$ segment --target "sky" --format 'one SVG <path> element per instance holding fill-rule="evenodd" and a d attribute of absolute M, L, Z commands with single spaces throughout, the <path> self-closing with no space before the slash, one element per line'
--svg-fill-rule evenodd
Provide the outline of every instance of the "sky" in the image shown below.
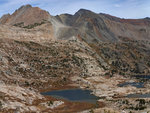
<path fill-rule="evenodd" d="M 0 16 L 3 16 L 1 15 L 9 13 L 11 14 L 17 9 L 23 5 L 30 4 L 34 7 L 40 7 L 40 8 L 48 11 L 53 16 L 65 13 L 73 14 L 79 10 L 81 8 L 90 10 L 97 13 L 104 13 L 119 17 L 124 18 L 141 18 L 150 17 L 150 0 L 0 0 Z"/>

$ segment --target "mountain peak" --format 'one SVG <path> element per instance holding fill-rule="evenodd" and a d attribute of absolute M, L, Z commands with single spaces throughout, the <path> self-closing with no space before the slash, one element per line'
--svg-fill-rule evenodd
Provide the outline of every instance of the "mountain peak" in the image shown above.
<path fill-rule="evenodd" d="M 150 20 L 150 17 L 147 17 L 143 19 Z"/>
<path fill-rule="evenodd" d="M 85 9 L 81 9 L 79 10 L 74 14 L 79 14 L 80 15 L 90 13 L 94 13 L 92 11 Z"/>
<path fill-rule="evenodd" d="M 47 20 L 50 16 L 50 14 L 48 12 L 37 7 L 32 7 L 31 5 L 27 4 L 28 5 L 24 5 L 22 6 L 18 9 L 11 15 L 7 16 L 7 17 L 6 19 L 6 15 L 4 19 L 8 21 L 4 21 L 2 17 L 0 20 L 0 23 L 5 24 L 11 25 L 15 25 L 21 23 L 24 25 L 22 26 L 26 26 L 36 23 L 40 23 L 44 20 Z"/>
<path fill-rule="evenodd" d="M 77 11 L 79 12 L 87 12 L 88 11 L 89 12 L 91 10 L 84 9 L 82 8 Z"/>
<path fill-rule="evenodd" d="M 25 5 L 24 5 L 19 8 L 20 9 L 25 8 L 29 8 L 33 7 L 29 4 Z"/>

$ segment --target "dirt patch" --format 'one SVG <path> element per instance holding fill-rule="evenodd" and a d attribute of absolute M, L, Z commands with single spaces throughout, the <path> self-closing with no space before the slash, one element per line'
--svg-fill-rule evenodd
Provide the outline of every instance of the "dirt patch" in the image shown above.
<path fill-rule="evenodd" d="M 38 91 L 42 92 L 46 92 L 50 91 L 59 90 L 71 89 L 80 88 L 78 87 L 77 86 L 70 83 L 71 84 L 68 84 L 61 86 L 50 87 L 45 89 L 41 89 Z"/>

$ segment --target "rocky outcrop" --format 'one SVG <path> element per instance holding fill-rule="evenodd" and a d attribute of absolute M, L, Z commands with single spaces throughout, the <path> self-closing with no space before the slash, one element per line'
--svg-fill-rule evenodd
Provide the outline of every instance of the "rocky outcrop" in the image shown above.
<path fill-rule="evenodd" d="M 3 15 L 0 19 L 0 24 L 5 24 L 7 22 L 11 15 L 10 14 L 7 14 Z"/>

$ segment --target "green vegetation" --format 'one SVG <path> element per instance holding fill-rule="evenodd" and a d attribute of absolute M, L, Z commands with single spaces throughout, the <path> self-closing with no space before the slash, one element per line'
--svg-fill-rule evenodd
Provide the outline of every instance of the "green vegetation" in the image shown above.
<path fill-rule="evenodd" d="M 42 22 L 38 23 L 31 24 L 26 26 L 24 26 L 24 22 L 17 23 L 12 26 L 14 26 L 23 28 L 30 29 L 34 28 L 43 24 L 45 24 L 45 23 L 44 19 Z"/>
<path fill-rule="evenodd" d="M 127 109 L 136 110 L 143 110 L 147 108 L 146 105 L 147 102 L 143 99 L 137 99 L 136 101 L 138 102 L 135 106 L 131 105 L 133 106 L 130 105 Z"/>
<path fill-rule="evenodd" d="M 49 106 L 53 105 L 53 101 L 49 101 L 48 103 L 47 101 L 48 106 Z"/>
<path fill-rule="evenodd" d="M 148 67 L 150 67 L 150 61 L 147 62 Z"/>
<path fill-rule="evenodd" d="M 23 27 L 24 26 L 24 22 L 22 22 L 14 24 L 14 26 L 19 27 Z"/>
<path fill-rule="evenodd" d="M 112 112 L 109 110 L 104 109 L 104 113 L 114 113 L 116 112 Z"/>
<path fill-rule="evenodd" d="M 2 102 L 0 100 L 0 109 L 2 109 Z"/>
<path fill-rule="evenodd" d="M 92 109 L 88 112 L 93 113 L 94 113 L 94 110 Z"/>
<path fill-rule="evenodd" d="M 77 56 L 73 55 L 72 57 L 73 61 L 77 66 L 81 66 L 82 63 L 83 65 L 83 59 L 82 59 Z"/>
<path fill-rule="evenodd" d="M 26 26 L 22 27 L 24 28 L 31 29 L 41 25 L 45 23 L 44 21 L 40 23 L 36 23 Z"/>

